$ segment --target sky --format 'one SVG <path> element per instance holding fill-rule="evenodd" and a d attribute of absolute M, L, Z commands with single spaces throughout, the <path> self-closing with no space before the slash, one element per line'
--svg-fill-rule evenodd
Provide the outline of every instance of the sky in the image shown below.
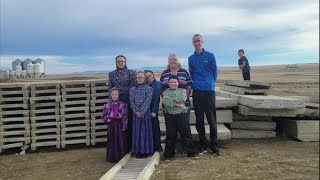
<path fill-rule="evenodd" d="M 192 43 L 192 35 L 199 33 L 203 38 L 203 48 L 215 54 L 218 66 L 237 66 L 238 57 L 236 52 L 242 48 L 251 65 L 291 64 L 298 63 L 319 63 L 319 0 L 254 0 L 231 0 L 225 1 L 211 0 L 161 1 L 139 0 L 132 1 L 86 0 L 0 0 L 0 36 L 0 67 L 11 68 L 11 62 L 18 58 L 22 60 L 29 58 L 34 59 L 41 58 L 46 61 L 46 74 L 58 74 L 89 71 L 109 71 L 115 69 L 115 57 L 121 53 L 127 57 L 128 68 L 155 67 L 166 66 L 169 53 L 177 54 L 182 64 L 186 66 L 188 57 L 195 52 Z"/>

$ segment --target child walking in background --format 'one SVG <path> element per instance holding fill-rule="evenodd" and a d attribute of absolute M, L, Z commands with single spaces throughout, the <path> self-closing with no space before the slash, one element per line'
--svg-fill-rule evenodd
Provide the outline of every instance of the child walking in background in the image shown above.
<path fill-rule="evenodd" d="M 183 147 L 184 145 L 186 152 L 187 150 L 188 157 L 196 157 L 197 154 L 195 153 L 192 138 L 190 127 L 188 120 L 188 112 L 187 114 L 188 108 L 184 105 L 187 98 L 187 94 L 186 90 L 178 88 L 179 84 L 179 78 L 175 75 L 171 75 L 169 79 L 169 89 L 166 89 L 163 93 L 163 100 L 165 115 L 165 121 L 167 137 L 166 142 L 165 150 L 164 154 L 167 161 L 171 160 L 175 153 L 175 149 L 177 136 L 177 132 L 179 132 L 182 139 Z"/>
<path fill-rule="evenodd" d="M 145 76 L 144 72 L 137 72 L 136 76 L 137 80 L 137 85 L 131 88 L 129 96 L 130 98 L 130 104 L 134 115 L 133 119 L 132 142 L 132 153 L 136 154 L 136 158 L 146 158 L 150 155 L 154 153 L 153 142 L 152 125 L 151 120 L 150 105 L 152 98 L 152 88 L 147 85 L 145 81 Z"/>
<path fill-rule="evenodd" d="M 106 156 L 107 161 L 114 163 L 117 162 L 123 158 L 127 152 L 126 135 L 125 131 L 127 128 L 127 120 L 128 109 L 127 104 L 124 103 L 119 101 L 119 91 L 117 88 L 113 88 L 110 90 L 111 96 L 109 102 L 104 105 L 103 112 L 101 117 L 104 122 L 108 124 L 107 147 L 107 158 Z"/>

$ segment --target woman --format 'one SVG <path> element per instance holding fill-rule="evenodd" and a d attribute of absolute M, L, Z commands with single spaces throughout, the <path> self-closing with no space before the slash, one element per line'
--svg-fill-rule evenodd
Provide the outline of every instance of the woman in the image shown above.
<path fill-rule="evenodd" d="M 132 110 L 130 107 L 130 101 L 129 96 L 130 88 L 134 86 L 135 86 L 136 82 L 135 76 L 136 72 L 133 70 L 128 69 L 126 65 L 126 57 L 122 55 L 119 55 L 115 58 L 116 62 L 116 70 L 113 71 L 109 73 L 108 88 L 109 93 L 110 91 L 113 87 L 114 87 L 118 88 L 120 93 L 119 98 L 120 101 L 126 103 L 128 107 L 128 121 L 127 134 L 126 132 L 127 138 L 127 145 L 128 151 L 130 151 L 132 140 L 132 120 L 133 116 L 132 114 Z"/>
<path fill-rule="evenodd" d="M 132 153 L 136 154 L 136 158 L 145 158 L 154 153 L 153 142 L 152 126 L 150 109 L 150 105 L 152 98 L 152 87 L 149 87 L 145 82 L 145 76 L 144 72 L 138 72 L 136 75 L 137 81 L 137 85 L 130 89 L 130 105 L 134 112 L 132 138 Z"/>
<path fill-rule="evenodd" d="M 169 80 L 172 75 L 176 75 L 177 76 L 179 80 L 179 84 L 178 88 L 181 88 L 186 90 L 187 100 L 186 98 L 185 105 L 188 110 L 187 109 L 186 121 L 190 122 L 190 116 L 191 106 L 189 98 L 191 93 L 191 89 L 192 83 L 191 77 L 188 72 L 188 71 L 182 68 L 178 57 L 176 54 L 170 53 L 168 59 L 168 65 L 166 70 L 164 70 L 160 78 L 161 83 L 163 84 L 162 91 L 163 92 L 167 89 L 169 89 Z M 184 146 L 183 149 L 183 153 L 187 152 Z"/>
<path fill-rule="evenodd" d="M 162 92 L 165 90 L 169 88 L 169 79 L 171 75 L 175 75 L 178 77 L 179 81 L 179 88 L 186 89 L 187 99 L 185 103 L 185 104 L 188 108 L 188 123 L 190 119 L 190 102 L 189 97 L 191 93 L 191 89 L 192 83 L 191 77 L 188 72 L 188 71 L 182 68 L 178 57 L 175 54 L 171 53 L 168 58 L 168 65 L 166 70 L 164 70 L 161 76 L 160 80 L 163 85 Z"/>

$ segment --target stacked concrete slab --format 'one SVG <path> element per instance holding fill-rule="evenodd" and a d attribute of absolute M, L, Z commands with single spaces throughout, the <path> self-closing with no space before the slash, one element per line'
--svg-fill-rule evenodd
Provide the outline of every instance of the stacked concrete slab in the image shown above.
<path fill-rule="evenodd" d="M 291 98 L 301 99 L 305 101 L 306 101 L 306 111 L 301 114 L 298 114 L 297 117 L 281 118 L 277 118 L 273 119 L 278 123 L 278 128 L 279 134 L 295 138 L 301 141 L 319 141 L 319 104 L 309 102 L 309 98 L 299 97 L 293 97 Z"/>
<path fill-rule="evenodd" d="M 89 109 L 90 97 L 90 81 L 73 81 L 71 82 L 61 82 L 62 102 L 60 103 L 61 109 L 60 108 L 61 118 L 61 145 L 64 149 L 67 145 L 76 144 L 84 144 L 89 147 L 90 143 L 90 113 Z"/>
<path fill-rule="evenodd" d="M 220 90 L 226 91 L 238 94 L 247 95 L 267 95 L 271 86 L 270 84 L 257 82 L 249 81 L 244 81 L 230 80 L 226 80 L 224 83 L 224 85 L 220 87 Z"/>
<path fill-rule="evenodd" d="M 221 90 L 216 90 L 217 95 L 225 97 L 234 98 L 239 104 L 235 110 L 234 121 L 231 127 L 232 134 L 232 138 L 265 138 L 276 137 L 276 123 L 272 121 L 272 117 L 295 117 L 300 114 L 304 113 L 306 105 L 303 99 L 295 99 L 291 97 L 282 97 L 266 95 L 271 86 L 269 84 L 249 81 L 226 81 L 224 85 L 232 87 L 232 90 L 222 87 Z"/>
<path fill-rule="evenodd" d="M 21 147 L 26 144 L 30 144 L 30 130 L 29 107 L 29 90 L 26 84 L 0 84 L 0 154 L 4 149 L 16 148 Z"/>
<path fill-rule="evenodd" d="M 247 116 L 236 113 L 234 113 L 233 116 L 233 122 L 231 125 L 232 138 L 269 138 L 276 137 L 276 123 L 272 121 L 272 117 L 270 116 Z"/>
<path fill-rule="evenodd" d="M 218 96 L 216 98 L 216 104 L 217 128 L 218 140 L 226 140 L 231 139 L 231 133 L 229 129 L 224 125 L 228 124 L 231 124 L 233 121 L 232 112 L 231 108 L 237 106 L 237 101 L 231 98 L 227 98 Z M 190 122 L 190 126 L 192 135 L 194 140 L 198 142 L 199 138 L 198 133 L 196 129 L 196 119 L 195 112 L 193 106 L 193 101 L 191 97 L 190 99 L 191 103 Z M 207 121 L 206 117 L 205 117 L 204 121 L 205 127 L 206 137 L 209 141 L 210 137 L 210 127 Z M 160 121 L 161 127 L 161 131 L 164 137 L 165 133 L 165 127 L 164 118 L 161 118 Z"/>
<path fill-rule="evenodd" d="M 36 150 L 38 146 L 39 147 L 50 146 L 55 146 L 56 148 L 60 148 L 60 102 L 61 100 L 60 83 L 40 83 L 36 84 L 30 84 L 30 90 L 31 94 L 30 101 L 30 105 L 31 133 L 32 140 L 31 147 L 32 150 Z"/>
<path fill-rule="evenodd" d="M 103 105 L 108 101 L 109 97 L 108 91 L 108 87 L 106 84 L 106 80 L 100 80 L 96 81 L 91 81 L 91 98 L 90 102 L 91 122 L 91 145 L 96 145 L 96 143 L 107 142 L 107 125 L 101 120 L 101 116 L 103 109 Z"/>

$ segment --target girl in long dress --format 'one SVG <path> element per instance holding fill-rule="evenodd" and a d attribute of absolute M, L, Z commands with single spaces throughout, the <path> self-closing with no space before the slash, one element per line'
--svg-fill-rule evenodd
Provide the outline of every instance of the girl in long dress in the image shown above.
<path fill-rule="evenodd" d="M 154 153 L 153 142 L 152 126 L 150 109 L 150 105 L 152 98 L 152 88 L 148 86 L 145 82 L 145 76 L 144 72 L 138 72 L 136 75 L 137 81 L 137 85 L 131 88 L 129 96 L 130 96 L 130 104 L 134 115 L 133 119 L 132 140 L 132 153 L 136 154 L 136 158 L 145 158 Z"/>
<path fill-rule="evenodd" d="M 128 109 L 127 104 L 120 101 L 119 100 L 119 90 L 116 88 L 112 88 L 110 94 L 111 92 L 111 97 L 109 101 L 109 102 L 104 105 L 103 112 L 101 117 L 104 122 L 108 124 L 107 147 L 107 153 L 106 157 L 107 161 L 114 163 L 117 162 L 123 158 L 127 152 L 126 131 L 127 127 L 128 113 Z"/>

